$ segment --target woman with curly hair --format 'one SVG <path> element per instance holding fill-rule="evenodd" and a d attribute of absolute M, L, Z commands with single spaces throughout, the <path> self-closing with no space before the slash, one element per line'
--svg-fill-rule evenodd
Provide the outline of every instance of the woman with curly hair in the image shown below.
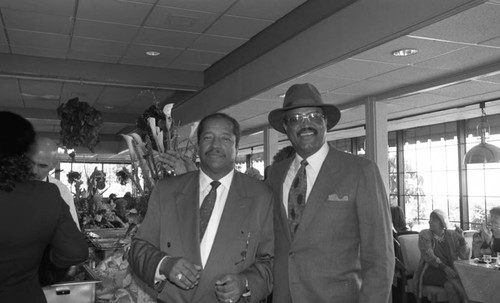
<path fill-rule="evenodd" d="M 4 231 L 0 243 L 0 303 L 23 302 L 47 302 L 40 285 L 38 271 L 44 252 L 47 252 L 48 259 L 55 268 L 67 268 L 85 261 L 88 256 L 88 247 L 85 239 L 76 226 L 70 214 L 68 205 L 63 201 L 56 186 L 46 182 L 32 180 L 34 176 L 31 172 L 31 162 L 23 155 L 28 152 L 34 141 L 35 135 L 33 128 L 30 122 L 18 115 L 10 112 L 0 111 L 0 194 L 0 230 Z"/>

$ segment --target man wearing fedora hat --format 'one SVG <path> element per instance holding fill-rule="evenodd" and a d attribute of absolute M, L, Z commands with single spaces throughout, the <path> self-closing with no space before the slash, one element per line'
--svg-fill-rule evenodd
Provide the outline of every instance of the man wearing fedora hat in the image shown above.
<path fill-rule="evenodd" d="M 340 118 L 340 110 L 333 105 L 323 103 L 320 93 L 312 84 L 294 84 L 287 90 L 282 108 L 271 111 L 268 118 L 272 128 L 287 135 L 297 153 L 295 157 L 273 164 L 266 182 L 272 187 L 275 204 L 274 211 L 275 249 L 273 303 L 332 302 L 388 302 L 393 278 L 394 257 L 389 206 L 387 195 L 378 169 L 375 163 L 367 159 L 336 150 L 326 142 L 326 132 L 337 124 Z"/>

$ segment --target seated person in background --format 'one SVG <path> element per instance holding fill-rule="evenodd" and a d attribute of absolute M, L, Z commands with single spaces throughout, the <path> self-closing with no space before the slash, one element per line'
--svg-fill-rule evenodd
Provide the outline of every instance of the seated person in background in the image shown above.
<path fill-rule="evenodd" d="M 68 205 L 64 202 L 56 185 L 46 182 L 34 180 L 35 176 L 31 171 L 31 162 L 25 155 L 33 145 L 35 134 L 30 122 L 18 115 L 10 112 L 0 111 L 0 136 L 2 140 L 0 147 L 0 228 L 3 232 L 0 242 L 0 303 L 17 303 L 21 302 L 38 303 L 45 303 L 46 299 L 40 285 L 38 271 L 44 252 L 47 251 L 47 258 L 56 268 L 67 268 L 85 261 L 88 256 L 88 250 L 87 241 L 77 227 L 71 216 Z"/>
<path fill-rule="evenodd" d="M 428 285 L 444 287 L 448 295 L 449 303 L 457 303 L 466 298 L 464 290 L 457 273 L 454 268 L 453 262 L 459 259 L 468 259 L 469 253 L 469 249 L 463 235 L 463 231 L 458 227 L 454 230 L 448 229 L 449 225 L 447 215 L 441 210 L 437 209 L 430 212 L 429 229 L 425 229 L 420 232 L 418 244 L 421 254 L 421 258 L 417 269 L 415 273 L 417 284 L 417 293 L 418 297 L 422 298 L 422 287 Z"/>
<path fill-rule="evenodd" d="M 500 207 L 495 207 L 490 210 L 490 218 L 491 226 L 487 226 L 486 221 L 482 226 L 481 230 L 473 235 L 472 254 L 472 258 L 477 258 L 481 257 L 485 254 L 496 255 L 500 252 Z"/>
<path fill-rule="evenodd" d="M 402 208 L 399 206 L 391 206 L 391 214 L 394 231 L 393 230 L 394 234 L 395 238 L 396 238 L 401 235 L 406 234 L 418 234 L 418 232 L 409 230 L 406 223 L 405 215 Z"/>

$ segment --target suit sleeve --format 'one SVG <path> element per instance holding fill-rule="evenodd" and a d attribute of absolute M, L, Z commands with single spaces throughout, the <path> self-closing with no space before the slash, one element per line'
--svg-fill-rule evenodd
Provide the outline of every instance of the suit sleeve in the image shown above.
<path fill-rule="evenodd" d="M 88 259 L 88 245 L 86 239 L 77 227 L 70 213 L 68 205 L 64 202 L 57 191 L 54 195 L 56 196 L 59 201 L 56 205 L 59 207 L 59 212 L 60 214 L 57 225 L 50 244 L 50 260 L 56 267 L 63 268 L 78 264 Z M 55 185 L 53 189 L 57 189 Z"/>
<path fill-rule="evenodd" d="M 242 272 L 248 280 L 251 293 L 251 302 L 258 302 L 266 298 L 271 292 L 273 283 L 272 276 L 272 270 L 274 254 L 274 242 L 273 219 L 273 207 L 272 196 L 270 192 L 266 191 L 264 196 L 265 200 L 262 219 L 262 232 L 260 242 L 258 246 L 255 258 L 255 262 L 248 268 Z"/>
<path fill-rule="evenodd" d="M 158 184 L 153 191 L 148 203 L 148 209 L 145 217 L 139 228 L 137 233 L 132 241 L 129 256 L 129 263 L 135 274 L 149 286 L 154 287 L 156 269 L 161 260 L 168 255 L 159 249 L 160 245 L 160 209 L 159 205 L 160 197 L 160 185 Z"/>
<path fill-rule="evenodd" d="M 394 271 L 395 262 L 392 233 L 391 228 L 391 219 L 388 199 L 380 173 L 375 163 L 370 162 L 362 169 L 357 190 L 357 208 L 361 241 L 360 246 L 360 251 L 362 274 L 362 284 L 359 302 L 388 302 L 390 294 Z"/>

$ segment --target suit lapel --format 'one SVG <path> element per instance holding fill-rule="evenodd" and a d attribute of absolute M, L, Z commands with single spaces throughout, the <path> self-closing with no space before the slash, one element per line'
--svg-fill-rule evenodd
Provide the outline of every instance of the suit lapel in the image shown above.
<path fill-rule="evenodd" d="M 177 206 L 178 218 L 184 218 L 178 222 L 178 227 L 184 252 L 188 259 L 189 260 L 197 264 L 201 264 L 200 246 L 199 239 L 199 173 L 193 174 L 191 178 L 180 191 L 176 193 L 175 199 Z"/>
<path fill-rule="evenodd" d="M 337 151 L 333 147 L 329 147 L 329 151 L 322 165 L 318 175 L 307 200 L 305 209 L 294 239 L 299 239 L 308 233 L 304 232 L 314 219 L 315 214 L 320 211 L 322 205 L 328 196 L 335 188 L 335 182 L 332 182 L 339 171 L 338 161 L 335 155 Z"/>
<path fill-rule="evenodd" d="M 245 189 L 241 179 L 241 175 L 237 172 L 235 172 L 228 194 L 222 215 L 218 226 L 217 233 L 204 269 L 204 274 L 202 274 L 193 302 L 199 300 L 206 292 L 209 287 L 212 291 L 215 285 L 209 284 L 213 282 L 213 276 L 208 273 L 218 272 L 217 268 L 220 264 L 228 262 L 225 256 L 228 241 L 232 241 L 239 231 L 246 217 L 248 208 L 251 201 L 244 193 Z"/>
<path fill-rule="evenodd" d="M 275 192 L 274 195 L 276 200 L 279 205 L 279 221 L 282 226 L 283 230 L 287 231 L 286 233 L 288 241 L 291 242 L 291 237 L 288 220 L 288 216 L 283 203 L 283 186 L 287 173 L 294 158 L 293 157 L 283 161 L 277 165 L 277 180 L 279 187 L 278 193 Z"/>

